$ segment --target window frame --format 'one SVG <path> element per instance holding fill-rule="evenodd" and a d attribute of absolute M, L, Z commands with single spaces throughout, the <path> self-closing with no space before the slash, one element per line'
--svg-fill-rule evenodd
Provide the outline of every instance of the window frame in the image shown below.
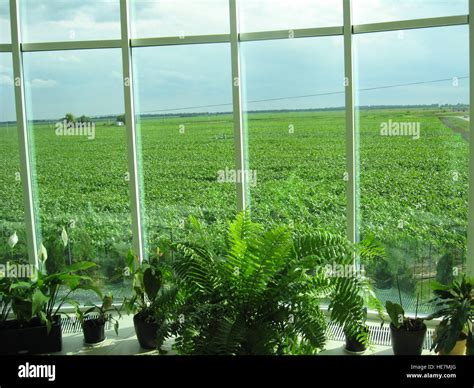
<path fill-rule="evenodd" d="M 474 118 L 474 16 L 474 0 L 469 0 L 469 15 L 450 16 L 354 25 L 352 21 L 352 0 L 343 0 L 343 26 L 239 33 L 239 0 L 229 0 L 230 34 L 202 35 L 179 37 L 131 38 L 130 0 L 120 0 L 121 39 L 34 43 L 22 43 L 20 21 L 21 16 L 19 10 L 21 0 L 10 0 L 11 44 L 0 44 L 0 52 L 11 53 L 13 61 L 13 70 L 15 82 L 15 102 L 18 127 L 21 168 L 23 188 L 29 262 L 38 266 L 37 213 L 35 206 L 35 194 L 32 179 L 32 161 L 29 154 L 30 144 L 27 127 L 25 92 L 23 69 L 23 52 L 44 51 L 118 48 L 122 50 L 122 64 L 124 81 L 127 140 L 132 215 L 133 247 L 140 260 L 144 260 L 145 244 L 143 235 L 143 205 L 140 196 L 142 185 L 138 169 L 139 151 L 137 145 L 137 136 L 134 100 L 132 58 L 133 48 L 140 47 L 220 43 L 229 43 L 231 50 L 233 105 L 236 168 L 243 170 L 248 168 L 247 134 L 243 121 L 243 106 L 242 101 L 240 43 L 249 41 L 331 36 L 344 36 L 345 102 L 347 181 L 347 238 L 354 243 L 358 240 L 357 194 L 358 180 L 357 150 L 355 118 L 354 79 L 354 58 L 353 35 L 370 33 L 450 26 L 469 25 L 470 73 L 470 116 Z M 474 276 L 474 136 L 470 136 L 469 153 L 469 212 L 467 273 Z M 244 181 L 236 184 L 237 200 L 236 207 L 239 212 L 249 207 L 248 183 Z M 474 134 L 474 120 L 470 120 L 470 131 Z"/>

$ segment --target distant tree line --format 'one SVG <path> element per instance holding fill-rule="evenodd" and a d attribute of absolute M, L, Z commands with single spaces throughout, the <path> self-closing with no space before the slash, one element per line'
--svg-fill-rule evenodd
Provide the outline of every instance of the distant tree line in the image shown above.
<path fill-rule="evenodd" d="M 76 118 L 74 114 L 70 113 L 66 113 L 62 121 L 66 121 L 69 125 L 69 123 L 73 124 L 78 123 L 92 123 L 92 119 L 90 117 L 83 115 L 77 118 Z"/>
<path fill-rule="evenodd" d="M 89 116 L 83 115 L 77 118 L 75 116 L 73 113 L 66 113 L 64 117 L 60 120 L 62 121 L 66 121 L 68 123 L 73 123 L 71 124 L 80 123 L 92 123 L 93 121 Z M 125 124 L 126 122 L 125 114 L 124 114 L 117 116 L 116 120 L 117 122 L 121 122 Z"/>
<path fill-rule="evenodd" d="M 124 124 L 126 123 L 126 119 L 125 114 L 123 114 L 118 116 L 117 115 L 116 121 L 118 122 L 122 122 Z"/>

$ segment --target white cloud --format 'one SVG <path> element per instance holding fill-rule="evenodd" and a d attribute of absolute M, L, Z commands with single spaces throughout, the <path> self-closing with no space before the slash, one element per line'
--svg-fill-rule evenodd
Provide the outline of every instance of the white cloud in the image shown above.
<path fill-rule="evenodd" d="M 37 78 L 30 81 L 29 84 L 32 88 L 54 88 L 57 84 L 58 83 L 54 80 L 50 79 L 43 80 L 45 79 L 39 79 Z"/>
<path fill-rule="evenodd" d="M 11 85 L 13 84 L 13 80 L 10 76 L 6 75 L 0 75 L 0 85 Z"/>
<path fill-rule="evenodd" d="M 76 63 L 80 62 L 79 58 L 75 55 L 57 55 L 57 53 L 54 57 L 56 58 L 58 62 L 65 63 Z"/>
<path fill-rule="evenodd" d="M 178 36 L 182 35 L 186 36 L 212 34 L 224 34 L 229 33 L 229 23 L 228 0 L 202 0 L 194 2 L 187 0 L 142 1 L 136 0 L 131 4 L 133 5 L 132 20 L 132 33 L 134 37 L 169 36 Z"/>
<path fill-rule="evenodd" d="M 201 76 L 197 77 L 196 74 L 192 74 L 184 72 L 163 69 L 159 71 L 159 74 L 164 77 L 168 79 L 176 79 L 186 81 L 195 81 L 198 79 L 203 79 L 203 77 Z"/>
<path fill-rule="evenodd" d="M 27 3 L 24 9 L 24 15 L 28 22 L 24 30 L 27 41 L 78 40 L 101 39 L 120 39 L 120 29 L 119 1 L 68 0 L 67 2 L 39 2 L 35 0 Z M 132 5 L 132 33 L 134 37 L 168 36 L 212 34 L 224 34 L 229 32 L 229 19 L 228 0 L 133 0 Z M 240 0 L 240 22 L 242 31 L 255 31 L 334 26 L 342 25 L 342 10 L 343 0 Z M 355 24 L 405 19 L 466 14 L 468 0 L 353 0 L 352 6 Z"/>
<path fill-rule="evenodd" d="M 12 69 L 11 66 L 7 66 L 0 63 L 0 73 L 12 73 Z"/>
<path fill-rule="evenodd" d="M 122 79 L 122 73 L 118 71 L 114 71 L 116 70 L 109 72 L 110 77 L 116 79 Z"/>
<path fill-rule="evenodd" d="M 38 89 L 31 104 L 36 111 L 36 117 L 54 117 L 72 106 L 79 112 L 96 112 L 102 114 L 123 111 L 120 50 L 69 51 L 45 53 L 29 53 L 25 55 L 25 69 L 30 78 L 29 87 Z M 170 46 L 157 48 L 134 48 L 134 59 L 138 90 L 147 109 L 152 110 L 159 106 L 191 106 L 230 100 L 230 51 L 227 44 L 217 45 Z M 252 99 L 304 94 L 320 91 L 339 90 L 342 71 L 343 38 L 338 37 L 244 43 L 243 62 L 249 70 L 244 75 L 254 74 L 246 80 Z M 464 38 L 458 41 L 453 28 L 439 29 L 439 35 L 429 40 L 419 31 L 406 31 L 403 41 L 399 39 L 396 32 L 383 34 L 363 34 L 355 37 L 362 76 L 363 87 L 418 80 L 464 75 L 464 54 L 467 49 Z M 119 19 L 116 7 L 105 6 L 106 1 L 86 0 L 51 1 L 23 0 L 29 7 L 24 7 L 27 23 L 22 26 L 31 41 L 106 39 L 118 39 L 120 35 Z M 229 33 L 228 0 L 133 0 L 133 25 L 135 37 L 191 35 Z M 342 25 L 342 0 L 240 0 L 240 22 L 244 31 L 317 27 Z M 384 20 L 395 20 L 410 17 L 427 17 L 464 13 L 462 4 L 467 4 L 467 0 L 352 0 L 356 24 Z M 72 90 L 95 87 L 107 97 L 86 98 L 80 93 L 65 97 L 58 86 L 67 85 Z M 0 83 L 12 83 L 11 67 L 0 67 Z M 429 101 L 430 93 L 420 94 L 414 102 Z M 402 90 L 393 92 L 392 97 L 405 98 Z M 110 86 L 119 91 L 111 96 Z M 281 107 L 290 107 L 289 102 L 281 102 Z M 329 40 L 333 43 L 327 49 L 324 42 Z M 450 101 L 458 102 L 460 98 L 453 96 Z M 460 49 L 453 50 L 453 44 L 458 44 Z M 3 31 L 0 22 L 0 40 Z M 377 95 L 382 101 L 385 94 Z M 268 103 L 269 109 L 277 104 Z M 424 30 L 427 36 L 434 33 Z"/>
<path fill-rule="evenodd" d="M 303 28 L 322 27 L 339 26 L 343 24 L 342 11 L 342 0 L 295 0 L 291 1 L 285 0 L 240 0 L 240 22 L 241 30 L 245 32 L 272 30 L 296 29 Z"/>
<path fill-rule="evenodd" d="M 359 24 L 422 18 L 449 16 L 459 14 L 466 14 L 468 11 L 468 0 L 399 0 L 395 1 L 385 0 L 354 0 L 352 6 L 354 17 L 354 23 Z"/>
<path fill-rule="evenodd" d="M 24 16 L 28 23 L 25 23 L 24 34 L 26 41 L 30 42 L 53 41 L 64 41 L 106 39 L 120 39 L 120 19 L 118 1 L 81 2 L 77 0 L 71 0 L 68 2 L 60 2 L 62 3 L 49 2 L 40 6 L 32 2 L 26 7 L 24 7 Z"/>

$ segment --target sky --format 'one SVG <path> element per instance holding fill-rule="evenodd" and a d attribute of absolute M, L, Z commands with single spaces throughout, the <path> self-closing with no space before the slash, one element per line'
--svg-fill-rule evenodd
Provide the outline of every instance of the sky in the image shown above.
<path fill-rule="evenodd" d="M 457 83 L 449 80 L 468 76 L 468 26 L 360 35 L 354 38 L 357 81 L 357 101 L 360 105 L 423 104 L 468 103 L 468 82 L 461 78 Z M 245 110 L 341 107 L 344 103 L 343 37 L 321 37 L 300 39 L 251 42 L 241 43 Z M 231 110 L 231 73 L 229 44 L 139 48 L 133 50 L 136 103 L 137 113 L 218 112 Z M 68 112 L 90 116 L 120 114 L 124 111 L 120 49 L 28 53 L 24 54 L 28 119 L 58 119 Z M 119 0 L 21 0 L 22 34 L 24 42 L 39 42 L 120 38 Z M 229 33 L 228 0 L 132 0 L 132 34 L 135 38 Z M 342 0 L 240 0 L 239 25 L 242 32 L 335 26 L 342 25 Z M 353 0 L 353 24 L 467 14 L 468 0 Z M 0 121 L 14 120 L 13 78 L 10 53 L 0 53 Z M 0 0 L 0 43 L 9 43 L 8 0 Z M 405 87 L 367 91 L 361 89 L 397 84 L 438 80 L 449 81 Z M 204 105 L 218 105 L 213 107 L 197 108 Z"/>

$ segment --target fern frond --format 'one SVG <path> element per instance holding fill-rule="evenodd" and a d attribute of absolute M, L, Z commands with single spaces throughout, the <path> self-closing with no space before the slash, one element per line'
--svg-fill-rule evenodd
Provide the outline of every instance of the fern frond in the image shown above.
<path fill-rule="evenodd" d="M 296 315 L 295 313 L 295 318 L 294 325 L 297 332 L 300 336 L 312 346 L 317 349 L 323 349 L 325 345 L 326 341 L 327 322 L 324 314 L 318 307 L 310 309 L 300 309 Z"/>
<path fill-rule="evenodd" d="M 210 253 L 201 248 L 187 244 L 177 244 L 176 249 L 178 254 L 172 266 L 177 278 L 182 280 L 191 288 L 195 291 L 198 291 L 210 294 L 215 290 L 219 283 L 219 277 L 216 268 L 217 266 Z"/>
<path fill-rule="evenodd" d="M 335 285 L 334 293 L 331 297 L 331 301 L 329 305 L 330 314 L 333 321 L 350 330 L 359 326 L 364 323 L 365 315 L 363 299 L 360 295 L 357 281 L 353 278 L 333 278 Z"/>

